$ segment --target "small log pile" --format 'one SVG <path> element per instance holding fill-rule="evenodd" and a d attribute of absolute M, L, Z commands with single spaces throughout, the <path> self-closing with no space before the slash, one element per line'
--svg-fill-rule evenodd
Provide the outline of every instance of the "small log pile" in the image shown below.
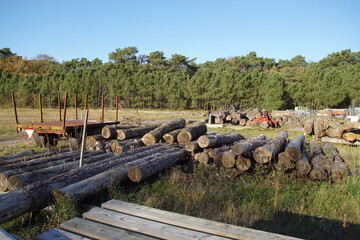
<path fill-rule="evenodd" d="M 306 153 L 305 146 L 305 139 L 304 135 L 299 135 L 291 140 L 288 137 L 287 133 L 284 129 L 276 138 L 268 139 L 262 135 L 256 138 L 252 138 L 246 139 L 242 137 L 235 137 L 235 133 L 214 135 L 210 136 L 205 135 L 200 137 L 197 141 L 190 142 L 185 145 L 185 149 L 190 152 L 194 160 L 199 163 L 206 164 L 212 164 L 218 167 L 224 167 L 233 169 L 236 176 L 245 172 L 255 171 L 257 165 L 268 172 L 272 169 L 281 172 L 294 172 L 301 177 L 308 177 L 314 180 L 330 179 L 334 182 L 338 182 L 349 175 L 348 167 L 345 161 L 341 157 L 336 149 L 332 144 L 315 142 L 311 143 L 311 151 Z M 216 141 L 213 139 L 227 139 L 227 141 Z M 234 137 L 229 138 L 230 135 Z"/>
<path fill-rule="evenodd" d="M 315 140 L 320 140 L 324 137 L 328 137 L 334 139 L 343 139 L 350 143 L 353 143 L 360 142 L 360 123 L 356 122 L 340 123 L 332 123 L 328 121 L 325 117 L 320 117 L 318 118 L 317 118 L 314 124 L 314 130 Z"/>

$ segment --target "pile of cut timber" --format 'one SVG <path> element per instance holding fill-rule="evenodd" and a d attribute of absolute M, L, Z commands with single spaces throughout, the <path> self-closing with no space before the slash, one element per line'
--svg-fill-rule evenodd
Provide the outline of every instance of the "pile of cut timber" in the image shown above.
<path fill-rule="evenodd" d="M 113 182 L 123 181 L 129 177 L 134 181 L 139 181 L 176 164 L 182 163 L 188 159 L 188 152 L 181 147 L 173 145 L 161 144 L 155 144 L 140 148 L 121 154 L 117 156 L 111 153 L 101 152 L 85 152 L 84 159 L 84 166 L 78 168 L 78 160 L 79 152 L 63 153 L 48 157 L 41 157 L 26 161 L 10 163 L 1 165 L 0 184 L 2 191 L 11 190 L 0 195 L 0 223 L 1 223 L 31 211 L 37 211 L 49 205 L 52 201 L 55 194 L 62 194 L 74 201 L 79 201 L 88 196 L 105 189 Z M 0 162 L 10 160 L 10 158 L 6 158 Z"/>
<path fill-rule="evenodd" d="M 337 123 L 333 123 L 329 122 L 326 118 L 322 117 L 318 117 L 320 118 L 317 118 L 314 124 L 314 133 L 316 140 L 320 140 L 324 137 L 328 137 L 334 139 L 339 139 L 340 144 L 342 139 L 350 143 L 355 143 L 360 141 L 360 124 L 359 122 Z"/>
<path fill-rule="evenodd" d="M 239 135 L 234 133 L 214 135 L 210 136 L 205 135 L 200 137 L 197 141 L 193 141 L 185 145 L 185 149 L 190 152 L 194 160 L 200 163 L 207 164 L 213 164 L 219 167 L 233 168 L 236 176 L 248 171 L 254 171 L 256 165 L 262 166 L 262 168 L 270 172 L 271 168 L 282 172 L 291 172 L 295 171 L 299 176 L 304 177 L 309 176 L 312 180 L 330 179 L 335 182 L 341 181 L 344 177 L 348 176 L 349 172 L 347 165 L 341 157 L 335 147 L 329 143 L 321 143 L 315 142 L 311 144 L 311 150 L 309 153 L 305 152 L 305 139 L 304 135 L 299 135 L 290 140 L 287 133 L 284 129 L 276 138 L 268 139 L 262 135 L 256 138 L 245 139 Z"/>

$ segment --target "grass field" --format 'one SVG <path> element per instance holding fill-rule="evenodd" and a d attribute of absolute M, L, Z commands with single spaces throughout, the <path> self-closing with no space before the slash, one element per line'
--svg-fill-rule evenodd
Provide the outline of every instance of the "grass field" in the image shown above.
<path fill-rule="evenodd" d="M 175 212 L 252 228 L 308 239 L 359 239 L 360 233 L 360 176 L 356 174 L 337 184 L 327 181 L 311 181 L 306 178 L 298 178 L 295 173 L 282 173 L 272 172 L 265 174 L 258 168 L 254 171 L 234 178 L 232 170 L 205 165 L 190 163 L 172 168 L 137 184 L 133 183 L 114 184 L 107 190 L 89 199 L 85 200 L 83 204 L 99 205 L 106 200 L 114 198 Z M 83 212 L 82 205 L 75 205 L 60 197 L 51 207 L 33 215 L 28 214 L 3 224 L 0 227 L 19 235 L 25 239 L 31 239 L 39 233 L 53 227 L 57 226 L 63 221 L 78 216 Z M 129 110 L 120 115 L 120 121 L 124 122 L 147 121 L 182 117 L 186 119 L 202 119 L 201 112 L 149 111 L 141 111 Z M 342 156 L 347 162 L 351 171 L 355 173 L 360 166 L 360 148 L 341 145 L 336 145 Z M 263 134 L 270 138 L 276 136 L 281 129 L 241 129 L 236 131 L 246 137 L 252 137 Z M 25 142 L 20 142 L 15 146 L 0 148 L 1 156 L 6 152 L 14 152 L 31 147 L 31 143 Z M 1 112 L 0 121 L 10 132 L 14 126 L 10 119 L 11 109 L 6 113 Z M 24 109 L 21 113 L 30 121 L 36 121 L 35 110 Z M 227 127 L 214 129 L 208 131 L 224 132 L 235 131 Z M 290 139 L 301 133 L 294 131 L 288 131 Z M 49 110 L 49 118 L 57 114 L 57 110 Z M 0 136 L 10 136 L 4 130 Z M 311 141 L 311 137 L 306 137 L 307 142 Z"/>

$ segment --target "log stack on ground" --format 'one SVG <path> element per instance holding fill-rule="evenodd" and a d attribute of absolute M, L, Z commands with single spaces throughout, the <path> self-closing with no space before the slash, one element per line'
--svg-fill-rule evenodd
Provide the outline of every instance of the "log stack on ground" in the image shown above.
<path fill-rule="evenodd" d="M 183 143 L 184 144 L 192 141 L 197 139 L 201 136 L 205 134 L 206 134 L 207 130 L 205 123 L 199 121 L 197 122 L 196 122 L 191 126 L 185 128 L 181 130 L 179 134 L 177 135 L 177 139 L 179 143 Z"/>

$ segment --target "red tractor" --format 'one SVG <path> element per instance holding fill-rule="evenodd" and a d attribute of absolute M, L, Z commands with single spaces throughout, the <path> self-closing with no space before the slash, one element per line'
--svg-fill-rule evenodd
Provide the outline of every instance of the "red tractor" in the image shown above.
<path fill-rule="evenodd" d="M 261 113 L 263 113 L 263 115 L 256 118 L 251 121 L 251 125 L 258 124 L 262 128 L 267 128 L 271 127 L 273 128 L 278 127 L 278 126 L 277 122 L 271 119 L 268 113 L 269 112 L 265 110 Z"/>

